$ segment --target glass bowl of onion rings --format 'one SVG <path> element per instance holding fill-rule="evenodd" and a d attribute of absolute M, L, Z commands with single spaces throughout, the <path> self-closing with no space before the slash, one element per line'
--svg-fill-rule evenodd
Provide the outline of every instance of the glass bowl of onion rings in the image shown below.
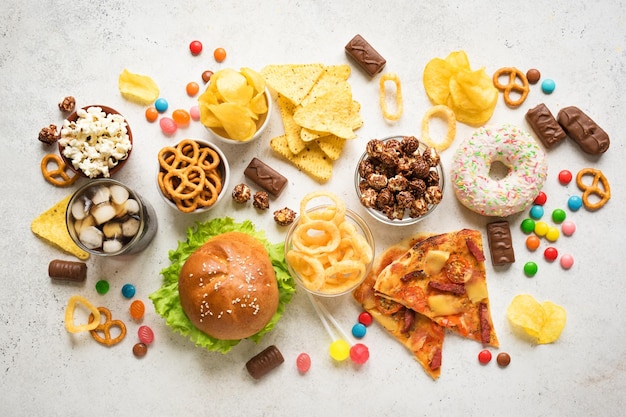
<path fill-rule="evenodd" d="M 285 257 L 289 271 L 299 285 L 311 294 L 327 297 L 341 296 L 353 290 L 361 284 L 371 269 L 374 255 L 374 239 L 366 222 L 354 212 L 346 207 L 340 199 L 331 193 L 321 191 L 308 194 L 302 201 L 300 214 L 289 228 L 285 241 Z M 306 207 L 313 199 L 331 199 L 331 203 L 318 205 L 311 208 Z"/>
<path fill-rule="evenodd" d="M 427 145 L 413 136 L 393 136 L 382 139 L 371 139 L 366 146 L 366 150 L 359 159 L 355 168 L 354 183 L 357 196 L 369 215 L 386 225 L 401 226 L 412 225 L 426 218 L 437 208 L 443 198 L 444 182 L 444 171 L 439 155 L 435 149 Z"/>
<path fill-rule="evenodd" d="M 157 180 L 157 187 L 160 195 L 169 206 L 183 213 L 203 213 L 215 207 L 227 192 L 230 176 L 230 169 L 229 164 L 223 152 L 215 144 L 197 139 L 185 139 L 173 146 L 167 146 L 158 151 Z"/>

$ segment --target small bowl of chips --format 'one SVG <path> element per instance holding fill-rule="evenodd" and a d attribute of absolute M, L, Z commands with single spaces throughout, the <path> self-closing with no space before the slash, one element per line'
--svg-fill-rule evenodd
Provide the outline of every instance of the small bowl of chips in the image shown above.
<path fill-rule="evenodd" d="M 435 149 L 426 145 L 413 136 L 395 136 L 382 139 L 372 139 L 367 143 L 366 150 L 358 161 L 355 171 L 354 180 L 357 195 L 361 203 L 372 217 L 384 224 L 398 226 L 412 225 L 424 219 L 436 209 L 443 198 L 444 182 L 444 173 L 439 155 Z"/>
<path fill-rule="evenodd" d="M 349 209 L 334 195 L 324 192 L 313 192 L 305 197 L 301 206 L 300 216 L 293 222 L 288 231 L 285 242 L 285 257 L 289 271 L 299 285 L 312 294 L 327 297 L 341 296 L 353 290 L 361 284 L 371 269 L 374 253 L 374 240 L 371 232 L 365 221 L 353 211 Z M 318 198 L 332 199 L 331 204 L 323 204 L 306 210 L 307 203 Z"/>
<path fill-rule="evenodd" d="M 227 144 L 243 144 L 248 143 L 260 137 L 269 123 L 272 107 L 272 97 L 263 77 L 257 72 L 249 68 L 242 68 L 238 71 L 227 68 L 218 71 L 212 75 L 209 83 L 205 91 L 198 99 L 201 123 L 219 140 Z"/>
<path fill-rule="evenodd" d="M 117 111 L 109 107 L 100 105 L 90 105 L 77 110 L 71 114 L 63 123 L 58 142 L 59 152 L 66 165 L 79 175 L 89 178 L 107 178 L 119 171 L 127 161 L 131 153 L 133 145 L 132 132 L 125 118 Z"/>
<path fill-rule="evenodd" d="M 230 176 L 230 170 L 228 162 L 222 151 L 215 145 L 205 141 L 194 139 L 185 139 L 173 146 L 166 146 L 159 151 L 158 157 L 157 185 L 161 196 L 169 206 L 183 213 L 201 213 L 209 210 L 219 203 L 227 190 Z"/>

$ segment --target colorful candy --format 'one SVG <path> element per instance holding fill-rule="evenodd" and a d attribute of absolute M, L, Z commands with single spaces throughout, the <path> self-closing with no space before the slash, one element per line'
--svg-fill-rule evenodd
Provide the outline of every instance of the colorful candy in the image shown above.
<path fill-rule="evenodd" d="M 561 225 L 561 229 L 564 235 L 569 236 L 573 235 L 576 229 L 576 226 L 574 222 L 570 221 L 566 221 Z"/>
<path fill-rule="evenodd" d="M 540 245 L 540 240 L 537 236 L 533 235 L 529 236 L 528 236 L 526 240 L 526 244 L 527 248 L 531 251 L 535 251 Z"/>
<path fill-rule="evenodd" d="M 213 74 L 213 71 L 209 70 L 205 70 L 202 74 L 201 77 L 204 83 L 208 83 L 211 78 Z"/>
<path fill-rule="evenodd" d="M 362 364 L 366 363 L 369 358 L 369 350 L 364 344 L 358 343 L 350 348 L 350 357 L 353 362 L 357 364 Z"/>
<path fill-rule="evenodd" d="M 529 261 L 524 266 L 524 272 L 526 276 L 531 277 L 535 276 L 538 270 L 538 266 L 535 262 Z"/>
<path fill-rule="evenodd" d="M 534 200 L 534 204 L 539 205 L 543 205 L 546 203 L 547 199 L 547 195 L 542 191 L 540 191 L 537 196 Z"/>
<path fill-rule="evenodd" d="M 574 259 L 572 255 L 568 254 L 563 254 L 560 260 L 560 264 L 562 268 L 567 270 L 571 268 L 572 267 L 574 263 Z"/>
<path fill-rule="evenodd" d="M 534 233 L 541 237 L 545 236 L 548 231 L 549 227 L 547 223 L 540 221 L 535 224 Z"/>
<path fill-rule="evenodd" d="M 366 326 L 361 323 L 356 323 L 352 328 L 352 334 L 355 338 L 360 339 L 364 337 L 367 331 Z"/>
<path fill-rule="evenodd" d="M 583 203 L 582 199 L 579 195 L 574 195 L 569 197 L 567 204 L 569 209 L 573 211 L 577 211 L 582 207 Z"/>
<path fill-rule="evenodd" d="M 527 218 L 522 221 L 521 226 L 522 231 L 526 234 L 528 234 L 534 231 L 536 227 L 535 221 L 533 219 Z"/>
<path fill-rule="evenodd" d="M 145 356 L 147 353 L 148 347 L 147 349 L 147 344 L 139 342 L 141 343 L 136 343 L 133 347 L 133 353 L 136 357 L 140 358 Z"/>
<path fill-rule="evenodd" d="M 481 351 L 480 351 L 478 355 L 478 360 L 482 365 L 486 364 L 490 362 L 492 358 L 492 354 L 489 350 L 485 349 Z"/>
<path fill-rule="evenodd" d="M 96 290 L 98 293 L 99 294 L 103 295 L 107 293 L 109 290 L 110 286 L 107 280 L 99 280 L 95 285 Z"/>
<path fill-rule="evenodd" d="M 573 177 L 572 174 L 569 170 L 563 170 L 559 172 L 558 177 L 559 182 L 563 185 L 566 185 L 570 183 Z"/>
<path fill-rule="evenodd" d="M 167 100 L 163 98 L 159 98 L 155 101 L 154 106 L 159 113 L 161 113 L 165 112 L 168 108 L 169 105 Z"/>
<path fill-rule="evenodd" d="M 225 49 L 220 47 L 221 48 L 216 48 L 214 51 L 214 59 L 218 62 L 223 62 L 226 58 L 226 54 L 227 56 Z"/>
<path fill-rule="evenodd" d="M 310 369 L 311 365 L 311 360 L 310 356 L 306 353 L 300 353 L 296 359 L 296 365 L 299 372 L 303 374 L 307 372 Z"/>
<path fill-rule="evenodd" d="M 190 116 L 192 120 L 197 121 L 200 119 L 200 115 L 199 106 L 195 105 L 197 106 L 192 106 L 189 111 Z"/>
<path fill-rule="evenodd" d="M 201 42 L 197 40 L 195 40 L 190 43 L 189 48 L 192 55 L 196 56 L 200 54 L 203 48 L 203 46 Z"/>
<path fill-rule="evenodd" d="M 171 135 L 176 132 L 176 131 L 178 127 L 175 121 L 171 118 L 167 117 L 164 117 L 159 120 L 160 127 L 163 133 L 167 135 Z"/>
<path fill-rule="evenodd" d="M 509 365 L 511 361 L 511 358 L 509 354 L 505 352 L 502 352 L 497 355 L 496 361 L 500 367 L 505 367 Z"/>
<path fill-rule="evenodd" d="M 531 218 L 532 218 L 536 220 L 541 219 L 544 213 L 544 209 L 543 206 L 539 205 L 533 205 L 529 213 Z"/>
<path fill-rule="evenodd" d="M 544 250 L 544 257 L 547 261 L 552 262 L 558 258 L 558 250 L 554 247 L 549 247 Z"/>
<path fill-rule="evenodd" d="M 364 325 L 365 326 L 369 326 L 373 322 L 373 318 L 371 314 L 369 312 L 365 311 L 361 313 L 360 313 L 358 317 L 358 322 Z"/>
<path fill-rule="evenodd" d="M 556 85 L 554 80 L 550 79 L 546 79 L 542 82 L 541 87 L 542 91 L 546 94 L 551 94 L 555 89 Z"/>
<path fill-rule="evenodd" d="M 179 127 L 183 127 L 189 125 L 190 121 L 190 113 L 183 109 L 177 109 L 172 113 L 172 117 L 174 121 L 177 125 Z"/>
<path fill-rule="evenodd" d="M 195 96 L 199 91 L 199 87 L 198 83 L 194 82 L 189 82 L 186 86 L 186 90 L 187 94 L 191 97 Z"/>
<path fill-rule="evenodd" d="M 556 223 L 561 223 L 565 220 L 566 216 L 566 214 L 564 210 L 560 209 L 554 209 L 552 213 L 552 220 Z"/>
<path fill-rule="evenodd" d="M 151 344 L 154 340 L 154 334 L 152 330 L 149 326 L 145 325 L 143 325 L 139 327 L 138 332 L 139 341 L 147 345 Z"/>
<path fill-rule="evenodd" d="M 551 242 L 555 242 L 560 236 L 560 232 L 558 228 L 550 226 L 547 231 L 545 235 L 546 239 L 550 241 Z"/>
<path fill-rule="evenodd" d="M 131 303 L 131 304 L 129 308 L 129 312 L 132 318 L 136 320 L 140 320 L 144 315 L 145 311 L 145 307 L 144 303 L 140 300 L 136 300 Z"/>
<path fill-rule="evenodd" d="M 133 284 L 125 284 L 122 288 L 122 290 L 121 291 L 123 296 L 128 299 L 129 299 L 135 296 L 136 290 Z"/>
<path fill-rule="evenodd" d="M 342 339 L 337 339 L 331 343 L 329 350 L 330 355 L 334 360 L 339 361 L 344 361 L 349 357 L 350 353 L 350 347 L 349 343 Z"/>
<path fill-rule="evenodd" d="M 157 120 L 159 115 L 158 110 L 157 112 L 156 108 L 151 106 L 152 107 L 148 107 L 145 111 L 145 116 L 147 121 L 149 122 L 153 122 Z"/>

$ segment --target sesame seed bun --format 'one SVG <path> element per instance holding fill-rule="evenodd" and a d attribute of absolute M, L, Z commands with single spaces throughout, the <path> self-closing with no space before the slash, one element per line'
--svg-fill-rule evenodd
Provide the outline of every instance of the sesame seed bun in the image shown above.
<path fill-rule="evenodd" d="M 228 232 L 210 239 L 187 259 L 180 272 L 178 286 L 181 304 L 186 315 L 197 328 L 212 337 L 224 340 L 237 340 L 249 337 L 263 329 L 272 318 L 278 308 L 279 294 L 275 273 L 267 252 L 261 243 L 249 235 L 241 232 Z"/>

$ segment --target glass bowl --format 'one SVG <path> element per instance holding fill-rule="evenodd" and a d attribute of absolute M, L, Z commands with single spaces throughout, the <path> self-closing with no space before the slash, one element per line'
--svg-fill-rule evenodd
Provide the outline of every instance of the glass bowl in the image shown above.
<path fill-rule="evenodd" d="M 125 158 L 115 159 L 111 162 L 113 166 L 109 166 L 108 174 L 102 173 L 95 175 L 84 172 L 84 170 L 79 167 L 75 167 L 71 159 L 67 157 L 64 153 L 67 147 L 73 147 L 68 143 L 66 146 L 61 138 L 58 142 L 58 146 L 61 157 L 69 168 L 77 174 L 83 177 L 92 178 L 107 178 L 119 171 L 122 168 L 129 158 L 132 150 L 133 142 L 133 136 L 129 125 L 126 119 L 124 119 L 126 133 L 128 137 L 131 147 L 126 151 Z M 122 115 L 117 111 L 110 107 L 102 105 L 90 105 L 82 108 L 81 110 L 87 111 L 91 108 L 99 108 L 107 115 Z M 67 118 L 61 130 L 65 129 L 66 122 L 75 123 L 79 118 L 78 111 L 74 111 Z M 105 128 L 102 125 L 100 129 Z"/>
<path fill-rule="evenodd" d="M 206 127 L 219 142 L 229 145 L 238 144 L 248 144 L 259 138 L 263 133 L 269 124 L 273 107 L 273 103 L 269 89 L 266 87 L 264 94 L 267 105 L 267 112 L 264 114 L 260 114 L 258 119 L 256 122 L 257 129 L 255 134 L 249 139 L 245 141 L 235 140 L 229 137 L 226 131 L 222 128 L 218 128 Z"/>
<path fill-rule="evenodd" d="M 284 248 L 288 270 L 299 286 L 311 294 L 326 297 L 334 297 L 343 295 L 352 291 L 362 283 L 370 271 L 375 253 L 374 240 L 371 232 L 365 221 L 353 211 L 347 208 L 345 210 L 344 222 L 352 226 L 357 238 L 347 238 L 342 234 L 342 240 L 339 251 L 329 251 L 315 255 L 309 255 L 298 249 L 302 240 L 298 235 L 299 227 L 304 224 L 317 222 L 321 213 L 327 213 L 337 207 L 333 205 L 320 205 L 307 210 L 309 221 L 304 223 L 301 215 L 294 221 L 287 232 Z M 337 268 L 332 266 L 328 260 L 329 256 L 335 257 L 335 261 L 346 262 L 341 265 L 346 267 L 353 261 L 360 263 L 358 272 L 341 274 L 331 275 Z M 308 267 L 314 264 L 302 261 L 308 255 L 318 259 L 321 267 Z M 321 236 L 323 232 L 311 226 L 308 236 Z M 353 246 L 344 247 L 344 241 L 361 241 Z M 292 251 L 299 252 L 300 256 L 293 256 Z M 354 255 L 346 255 L 346 253 L 354 253 Z M 308 275 L 304 269 L 308 269 Z"/>
<path fill-rule="evenodd" d="M 168 206 L 180 212 L 194 214 L 207 212 L 217 205 L 228 192 L 230 176 L 230 169 L 228 161 L 221 149 L 216 145 L 206 141 L 195 139 L 191 139 L 192 141 L 197 143 L 200 149 L 208 147 L 209 148 L 216 152 L 220 160 L 218 167 L 218 171 L 220 175 L 222 185 L 215 201 L 211 204 L 206 206 L 200 205 L 196 208 L 191 209 L 187 205 L 183 206 L 184 208 L 178 206 L 169 196 L 165 194 L 162 188 L 160 177 L 166 173 L 166 171 L 161 165 L 160 161 L 157 162 L 157 166 L 156 183 L 159 194 Z M 167 147 L 167 149 L 176 149 L 180 144 L 180 143 L 171 147 Z M 162 149 L 158 154 L 161 154 Z"/>
<path fill-rule="evenodd" d="M 411 210 L 407 207 L 404 211 L 402 218 L 390 218 L 381 210 L 374 206 L 367 206 L 362 197 L 362 183 L 365 184 L 365 180 L 360 173 L 360 167 L 362 162 L 366 160 L 377 162 L 377 159 L 371 159 L 366 150 L 359 159 L 355 168 L 354 183 L 357 196 L 369 215 L 383 224 L 395 226 L 402 226 L 413 225 L 429 216 L 441 203 L 443 197 L 444 183 L 444 170 L 440 159 L 435 165 L 429 168 L 429 173 L 428 180 L 425 180 L 426 187 L 433 186 L 438 186 L 441 193 L 429 202 L 425 199 L 420 201 L 419 209 L 412 215 Z M 385 144 L 392 140 L 401 141 L 406 136 L 393 136 L 386 138 L 380 140 Z M 418 150 L 421 156 L 428 148 L 425 144 L 420 141 Z M 412 178 L 412 171 L 408 170 L 403 176 L 406 178 Z M 420 196 L 421 194 L 412 191 L 411 194 Z M 437 191 L 433 188 L 430 192 Z M 375 191 L 377 196 L 380 191 Z M 438 199 L 438 203 L 432 203 Z M 410 191 L 414 188 L 408 187 Z M 396 195 L 397 191 L 392 194 Z M 372 191 L 367 192 L 372 194 Z"/>

